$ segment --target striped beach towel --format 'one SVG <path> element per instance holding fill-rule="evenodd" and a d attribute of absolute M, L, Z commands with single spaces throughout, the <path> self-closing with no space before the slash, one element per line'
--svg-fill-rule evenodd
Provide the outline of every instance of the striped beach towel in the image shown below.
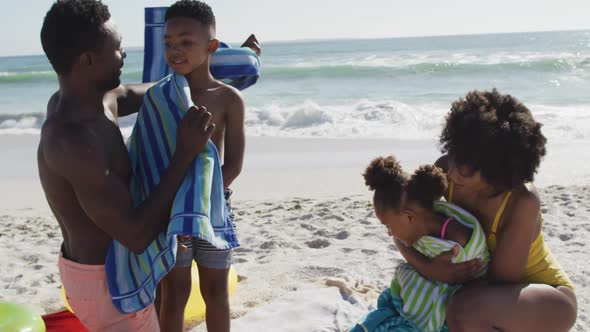
<path fill-rule="evenodd" d="M 224 43 L 220 43 L 219 49 L 211 55 L 210 70 L 213 77 L 240 90 L 243 90 L 256 83 L 260 74 L 260 60 L 257 54 L 248 48 L 232 48 Z M 165 18 L 165 14 L 168 7 L 147 7 L 145 11 L 144 58 L 143 82 L 155 82 L 172 73 L 172 71 L 166 62 L 164 44 Z"/>
<path fill-rule="evenodd" d="M 403 301 L 399 296 L 392 293 L 388 287 L 387 289 L 382 292 L 377 301 L 377 309 L 370 312 L 358 323 L 353 328 L 348 331 L 350 332 L 420 332 L 420 329 L 415 326 L 403 313 Z M 448 328 L 445 325 L 440 332 L 448 332 Z"/>
<path fill-rule="evenodd" d="M 383 332 L 390 331 L 413 332 L 448 332 L 448 328 L 445 323 L 445 309 L 451 296 L 462 286 L 445 284 L 441 282 L 431 281 L 423 277 L 408 263 L 401 263 L 397 268 L 390 287 L 383 292 L 378 300 L 377 309 L 370 312 L 353 327 L 349 332 Z M 414 248 L 429 258 L 450 250 L 455 246 L 459 246 L 459 252 L 452 262 L 457 263 L 479 257 L 484 264 L 489 261 L 485 235 L 481 226 L 473 215 L 459 207 L 450 203 L 441 201 L 435 203 L 435 211 L 452 218 L 472 229 L 472 235 L 466 246 L 462 247 L 455 242 L 429 236 L 423 237 L 414 244 Z M 481 270 L 478 276 L 482 276 L 486 273 L 487 267 Z"/>
<path fill-rule="evenodd" d="M 204 240 L 221 249 L 235 248 L 239 245 L 226 209 L 219 157 L 215 145 L 209 140 L 205 151 L 197 156 L 190 167 L 173 202 L 167 234 L 161 233 L 142 254 L 136 255 L 116 241 L 111 242 L 106 261 L 107 280 L 113 303 L 118 310 L 123 313 L 137 312 L 151 304 L 154 300 L 157 284 L 174 265 L 177 247 L 176 235 L 180 234 L 193 236 Z M 176 129 L 185 112 L 193 105 L 187 81 L 183 76 L 174 74 L 164 78 L 148 90 L 128 144 L 132 170 L 130 190 L 135 206 L 139 205 L 156 187 L 169 164 L 175 149 L 176 139 Z"/>
<path fill-rule="evenodd" d="M 396 269 L 395 277 L 392 281 L 390 289 L 393 295 L 399 296 L 403 302 L 403 314 L 423 332 L 436 332 L 441 331 L 445 323 L 445 314 L 448 301 L 462 285 L 452 285 L 427 279 L 422 276 L 408 263 L 401 263 Z M 462 247 L 455 242 L 430 236 L 423 237 L 414 244 L 414 248 L 427 257 L 433 257 L 450 250 L 455 246 L 459 246 L 459 253 L 453 259 L 454 263 L 464 262 L 478 257 L 483 263 L 487 263 L 490 257 L 487 249 L 485 233 L 475 217 L 463 209 L 453 204 L 441 201 L 435 203 L 435 211 L 450 217 L 467 227 L 472 229 L 472 235 L 466 246 Z M 485 267 L 477 276 L 482 276 L 486 271 Z"/>

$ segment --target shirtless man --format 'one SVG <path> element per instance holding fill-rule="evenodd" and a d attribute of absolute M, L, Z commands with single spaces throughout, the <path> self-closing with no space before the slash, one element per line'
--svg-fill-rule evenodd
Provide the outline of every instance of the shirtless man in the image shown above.
<path fill-rule="evenodd" d="M 131 169 L 126 147 L 118 127 L 111 119 L 117 117 L 117 106 L 109 103 L 106 93 L 120 85 L 120 76 L 125 54 L 121 48 L 121 37 L 110 18 L 107 6 L 93 0 L 66 0 L 55 2 L 45 17 L 41 33 L 41 39 L 44 50 L 58 76 L 60 90 L 48 102 L 47 119 L 42 129 L 38 152 L 38 164 L 41 181 L 48 202 L 60 226 L 64 240 L 59 259 L 60 276 L 70 304 L 83 324 L 91 331 L 159 331 L 158 322 L 153 305 L 137 313 L 125 315 L 118 312 L 112 304 L 107 284 L 104 264 L 109 244 L 114 239 L 140 254 L 158 234 L 166 228 L 171 204 L 189 166 L 196 155 L 203 150 L 214 129 L 209 123 L 211 116 L 203 107 L 191 109 L 179 125 L 177 133 L 177 147 L 170 165 L 153 194 L 137 207 L 133 206 L 128 187 Z M 142 93 L 128 86 L 123 90 L 134 107 L 134 96 L 140 97 Z M 126 108 L 123 102 L 118 106 L 119 110 Z"/>

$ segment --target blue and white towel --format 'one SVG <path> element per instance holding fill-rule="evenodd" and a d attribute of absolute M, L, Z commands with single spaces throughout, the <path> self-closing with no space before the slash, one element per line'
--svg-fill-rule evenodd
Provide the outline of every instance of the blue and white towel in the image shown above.
<path fill-rule="evenodd" d="M 379 298 L 377 310 L 371 312 L 358 324 L 350 331 L 355 332 L 359 331 L 368 332 L 395 331 L 442 332 L 448 330 L 445 321 L 446 308 L 450 298 L 462 285 L 451 285 L 441 282 L 430 280 L 419 274 L 410 264 L 403 262 L 397 266 L 395 275 L 390 286 Z M 463 209 L 453 204 L 442 201 L 436 201 L 433 209 L 438 213 L 452 218 L 466 227 L 471 229 L 471 237 L 465 246 L 458 245 L 456 242 L 431 236 L 425 236 L 419 239 L 413 246 L 417 251 L 430 258 L 458 247 L 458 253 L 453 259 L 454 264 L 477 258 L 482 262 L 487 264 L 489 258 L 484 231 L 475 217 Z M 476 277 L 482 277 L 488 269 L 486 264 Z"/>
<path fill-rule="evenodd" d="M 370 312 L 348 332 L 422 332 L 404 313 L 403 306 L 404 304 L 402 298 L 398 296 L 387 287 L 380 295 L 377 302 L 377 309 Z M 441 328 L 441 332 L 449 332 L 446 324 Z"/>
<path fill-rule="evenodd" d="M 226 43 L 220 43 L 219 49 L 211 55 L 210 71 L 213 77 L 240 90 L 243 90 L 256 83 L 260 74 L 260 60 L 256 53 L 248 48 L 230 48 Z M 168 7 L 152 7 L 150 8 L 145 8 L 145 36 L 143 82 L 155 82 L 172 73 L 172 71 L 166 63 L 164 44 L 165 14 Z"/>
<path fill-rule="evenodd" d="M 220 249 L 229 249 L 239 246 L 225 203 L 222 174 L 217 148 L 210 140 L 204 152 L 198 155 L 191 165 L 174 199 L 167 234 L 161 233 L 142 254 L 136 255 L 116 241 L 112 242 L 106 258 L 106 268 L 109 290 L 115 307 L 122 313 L 130 313 L 139 311 L 153 302 L 157 284 L 174 265 L 177 248 L 176 235 L 189 235 L 203 239 Z M 129 152 L 132 170 L 130 192 L 136 206 L 146 199 L 156 187 L 170 162 L 176 147 L 176 129 L 186 111 L 193 105 L 187 81 L 182 75 L 173 74 L 164 78 L 148 90 L 129 141 Z"/>

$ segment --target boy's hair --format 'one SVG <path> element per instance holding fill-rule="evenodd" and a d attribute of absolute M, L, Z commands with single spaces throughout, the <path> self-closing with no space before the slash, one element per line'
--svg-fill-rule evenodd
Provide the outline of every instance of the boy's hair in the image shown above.
<path fill-rule="evenodd" d="M 547 140 L 541 132 L 542 125 L 535 121 L 529 109 L 514 97 L 502 94 L 495 89 L 491 91 L 470 91 L 466 96 L 453 103 L 451 110 L 446 118 L 446 123 L 440 138 L 443 153 L 448 153 L 456 164 L 466 166 L 475 171 L 480 171 L 482 178 L 499 190 L 505 190 L 533 180 L 542 158 L 546 152 L 545 145 Z"/>
<path fill-rule="evenodd" d="M 405 194 L 405 201 L 415 202 L 427 209 L 433 209 L 435 201 L 441 198 L 447 187 L 447 182 L 445 174 L 440 168 L 430 165 L 424 165 L 419 167 L 412 176 L 406 175 L 393 155 L 386 157 L 380 157 L 373 160 L 366 169 L 364 175 L 365 183 L 370 189 L 375 191 L 375 202 L 382 207 L 392 208 L 399 212 L 402 207 Z"/>
<path fill-rule="evenodd" d="M 196 20 L 205 26 L 215 28 L 216 23 L 214 14 L 210 6 L 203 2 L 195 0 L 180 0 L 175 3 L 167 9 L 165 17 L 165 21 L 167 21 L 174 18 L 181 17 L 191 18 Z"/>
<path fill-rule="evenodd" d="M 98 50 L 102 48 L 106 32 L 103 25 L 111 16 L 107 6 L 96 0 L 58 0 L 52 6 L 45 16 L 41 32 L 41 41 L 43 49 L 49 61 L 57 74 L 65 74 L 69 73 L 77 56 L 85 52 Z"/>

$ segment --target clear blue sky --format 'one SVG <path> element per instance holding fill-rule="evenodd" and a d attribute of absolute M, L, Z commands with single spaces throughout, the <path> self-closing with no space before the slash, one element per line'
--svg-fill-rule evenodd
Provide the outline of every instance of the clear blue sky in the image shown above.
<path fill-rule="evenodd" d="M 218 20 L 218 38 L 230 42 L 236 42 L 245 39 L 251 31 L 256 33 L 261 42 L 283 40 L 345 38 L 372 38 L 409 36 L 559 30 L 590 29 L 590 0 L 495 0 L 491 1 L 471 0 L 301 0 L 294 1 L 276 0 L 209 0 Z M 42 54 L 39 33 L 43 18 L 53 0 L 24 0 L 16 1 L 2 0 L 0 15 L 0 55 Z M 111 13 L 124 38 L 124 46 L 143 46 L 143 7 L 169 5 L 174 1 L 158 0 L 103 0 L 110 7 Z"/>

